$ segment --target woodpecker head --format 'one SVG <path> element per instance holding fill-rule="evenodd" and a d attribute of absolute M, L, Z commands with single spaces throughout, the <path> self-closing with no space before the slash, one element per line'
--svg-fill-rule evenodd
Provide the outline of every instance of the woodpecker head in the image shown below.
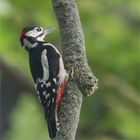
<path fill-rule="evenodd" d="M 45 36 L 50 33 L 55 29 L 53 28 L 43 29 L 42 27 L 38 26 L 29 26 L 31 27 L 27 27 L 23 28 L 20 34 L 20 39 L 21 45 L 27 49 L 27 50 L 33 47 L 35 47 L 35 43 L 37 43 L 37 41 L 44 41 Z"/>

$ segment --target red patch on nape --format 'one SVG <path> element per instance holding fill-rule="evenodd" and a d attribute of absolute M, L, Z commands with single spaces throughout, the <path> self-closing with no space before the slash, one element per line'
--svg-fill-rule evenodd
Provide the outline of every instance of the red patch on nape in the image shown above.
<path fill-rule="evenodd" d="M 28 30 L 24 28 L 21 32 L 20 34 L 20 38 L 22 38 L 25 34 L 27 31 Z"/>

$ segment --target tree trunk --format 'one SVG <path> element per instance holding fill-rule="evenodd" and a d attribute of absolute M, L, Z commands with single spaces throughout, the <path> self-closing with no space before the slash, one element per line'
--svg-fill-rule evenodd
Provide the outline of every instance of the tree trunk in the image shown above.
<path fill-rule="evenodd" d="M 78 125 L 83 94 L 85 96 L 92 94 L 97 87 L 97 79 L 93 76 L 87 63 L 87 59 L 85 54 L 85 50 L 84 37 L 76 4 L 75 0 L 52 0 L 52 4 L 57 18 L 60 29 L 61 35 L 61 40 L 63 53 L 63 57 L 65 65 L 66 70 L 69 72 L 69 78 L 68 82 L 67 87 L 63 96 L 58 112 L 58 117 L 60 125 L 60 130 L 57 134 L 57 136 L 52 140 L 74 140 L 75 138 L 77 127 Z"/>

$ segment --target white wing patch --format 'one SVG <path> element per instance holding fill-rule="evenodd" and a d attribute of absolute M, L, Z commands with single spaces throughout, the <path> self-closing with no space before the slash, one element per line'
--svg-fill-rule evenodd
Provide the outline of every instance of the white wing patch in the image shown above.
<path fill-rule="evenodd" d="M 55 94 L 55 89 L 53 89 L 52 90 Z"/>
<path fill-rule="evenodd" d="M 54 101 L 54 96 L 52 99 L 52 104 Z"/>
<path fill-rule="evenodd" d="M 41 100 L 39 95 L 38 94 L 38 98 L 41 104 Z"/>
<path fill-rule="evenodd" d="M 43 95 L 46 96 L 46 91 L 43 91 Z"/>
<path fill-rule="evenodd" d="M 41 85 L 42 89 L 44 85 L 42 83 Z"/>
<path fill-rule="evenodd" d="M 45 45 L 53 47 L 60 56 L 59 50 L 58 52 L 57 48 L 56 48 L 50 43 L 45 43 L 47 42 L 43 43 L 43 45 Z"/>
<path fill-rule="evenodd" d="M 51 86 L 51 82 L 49 82 L 45 84 L 47 86 L 45 87 L 50 87 Z"/>
<path fill-rule="evenodd" d="M 48 101 L 47 106 L 49 106 L 50 105 L 50 101 Z"/>
<path fill-rule="evenodd" d="M 47 43 L 46 42 L 42 44 L 45 46 L 45 45 L 53 47 L 60 56 L 59 63 L 60 71 L 59 69 L 59 74 L 58 75 L 60 79 L 59 78 L 59 83 L 62 83 L 68 76 L 68 75 L 64 67 L 64 65 L 63 60 L 61 55 L 57 49 L 58 48 L 54 48 L 56 47 L 52 45 L 53 44 Z M 53 80 L 56 84 L 56 79 L 54 78 L 53 79 Z"/>
<path fill-rule="evenodd" d="M 53 78 L 54 83 L 56 83 L 56 78 Z"/>
<path fill-rule="evenodd" d="M 41 81 L 47 81 L 49 77 L 49 69 L 48 60 L 46 54 L 47 54 L 47 50 L 45 49 L 44 49 L 41 55 L 41 61 L 43 69 L 43 77 Z"/>
<path fill-rule="evenodd" d="M 50 93 L 49 93 L 45 95 L 45 99 L 47 99 L 50 95 Z"/>

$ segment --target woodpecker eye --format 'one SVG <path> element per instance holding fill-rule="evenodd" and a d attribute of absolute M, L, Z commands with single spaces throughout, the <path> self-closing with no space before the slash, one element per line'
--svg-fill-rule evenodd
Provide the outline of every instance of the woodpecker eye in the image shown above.
<path fill-rule="evenodd" d="M 36 27 L 35 30 L 39 32 L 41 31 L 41 28 L 40 27 Z"/>

